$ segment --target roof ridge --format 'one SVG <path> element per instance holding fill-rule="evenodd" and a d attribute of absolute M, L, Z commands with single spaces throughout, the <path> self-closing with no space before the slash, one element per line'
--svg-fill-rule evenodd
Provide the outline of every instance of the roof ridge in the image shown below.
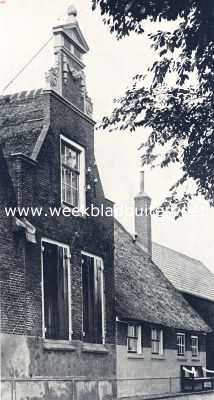
<path fill-rule="evenodd" d="M 121 303 L 118 307 L 117 312 L 123 318 L 128 318 L 147 321 L 160 324 L 171 327 L 193 331 L 199 331 L 210 332 L 210 327 L 206 323 L 192 307 L 154 261 L 148 260 L 148 257 L 142 258 L 146 254 L 140 246 L 134 246 L 133 242 L 129 242 L 131 235 L 116 218 L 115 221 L 115 242 L 116 288 L 117 299 Z M 175 309 L 182 313 L 179 318 L 174 318 Z M 132 301 L 127 294 L 129 290 L 133 294 Z M 148 288 L 148 279 L 152 283 Z M 155 300 L 155 304 L 151 303 L 151 299 Z M 152 315 L 153 315 L 151 320 L 151 309 L 153 310 Z M 153 288 L 154 282 L 157 287 Z"/>

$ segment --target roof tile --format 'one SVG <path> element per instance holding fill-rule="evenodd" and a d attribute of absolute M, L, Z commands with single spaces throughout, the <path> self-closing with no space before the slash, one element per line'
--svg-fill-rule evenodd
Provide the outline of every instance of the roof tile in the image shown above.
<path fill-rule="evenodd" d="M 210 330 L 206 323 L 203 320 L 169 281 L 155 264 L 149 260 L 145 252 L 135 243 L 133 243 L 132 237 L 119 222 L 115 220 L 115 269 L 116 285 L 117 313 L 120 318 L 144 321 L 178 329 L 201 332 L 206 332 Z"/>
<path fill-rule="evenodd" d="M 181 253 L 174 250 L 153 242 L 152 252 L 154 261 L 165 275 L 172 283 L 177 289 L 183 292 L 187 293 L 214 301 L 214 276 L 210 270 L 200 261 L 196 259 L 187 256 Z"/>

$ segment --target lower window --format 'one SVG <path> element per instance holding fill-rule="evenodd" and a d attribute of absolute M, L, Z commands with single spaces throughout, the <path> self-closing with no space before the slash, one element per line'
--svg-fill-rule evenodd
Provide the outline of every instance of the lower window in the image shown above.
<path fill-rule="evenodd" d="M 100 344 L 105 342 L 105 333 L 104 300 L 104 269 L 103 260 L 96 256 L 84 253 L 82 253 L 82 277 L 83 299 L 83 331 L 84 341 L 91 343 L 100 343 Z"/>
<path fill-rule="evenodd" d="M 42 266 L 43 298 L 43 313 L 44 335 L 45 338 L 50 339 L 69 340 L 70 338 L 69 332 L 71 331 L 70 322 L 70 256 L 69 247 L 65 245 L 57 244 L 51 241 L 42 240 Z"/>
<path fill-rule="evenodd" d="M 141 326 L 132 324 L 128 324 L 127 346 L 128 353 L 136 353 L 141 354 L 142 352 L 142 337 Z"/>
<path fill-rule="evenodd" d="M 159 328 L 152 328 L 151 331 L 151 340 L 152 350 L 152 354 L 162 355 L 163 353 L 163 330 Z"/>
<path fill-rule="evenodd" d="M 186 349 L 185 338 L 185 334 L 183 333 L 177 333 L 177 355 L 180 356 L 184 356 L 185 354 Z"/>
<path fill-rule="evenodd" d="M 192 357 L 198 357 L 199 353 L 199 340 L 198 336 L 191 336 L 191 345 Z"/>

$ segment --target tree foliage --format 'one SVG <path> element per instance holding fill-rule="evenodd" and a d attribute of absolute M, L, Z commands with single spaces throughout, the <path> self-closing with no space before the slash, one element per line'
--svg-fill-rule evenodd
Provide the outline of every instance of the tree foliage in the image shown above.
<path fill-rule="evenodd" d="M 145 21 L 176 21 L 172 30 L 164 31 L 160 29 L 149 35 L 153 47 L 156 51 L 157 58 L 149 70 L 149 76 L 153 78 L 149 85 L 146 76 L 138 75 L 134 78 L 132 86 L 128 89 L 122 97 L 115 101 L 115 108 L 110 117 L 103 117 L 102 128 L 128 130 L 133 131 L 137 128 L 144 127 L 150 128 L 150 134 L 144 141 L 142 145 L 143 152 L 142 163 L 153 167 L 160 166 L 164 168 L 176 163 L 181 167 L 182 173 L 181 177 L 170 189 L 170 193 L 163 204 L 166 208 L 174 204 L 178 216 L 182 214 L 182 209 L 186 209 L 192 196 L 200 194 L 213 206 L 214 202 L 214 60 L 214 0 L 206 0 L 92 0 L 94 8 L 99 7 L 105 23 L 110 26 L 110 31 L 120 39 L 134 32 L 138 34 L 144 33 Z M 190 178 L 195 182 L 195 190 L 191 193 L 181 189 Z M 170 73 L 175 79 L 173 86 L 169 79 Z"/>

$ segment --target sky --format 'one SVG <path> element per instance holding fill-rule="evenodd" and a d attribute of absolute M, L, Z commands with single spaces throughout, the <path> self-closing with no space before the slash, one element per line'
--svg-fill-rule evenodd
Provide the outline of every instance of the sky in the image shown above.
<path fill-rule="evenodd" d="M 71 1 L 63 0 L 0 0 L 0 94 L 13 93 L 22 90 L 27 90 L 43 87 L 45 83 L 44 79 L 45 73 L 54 64 L 53 51 L 53 39 L 35 59 L 25 71 L 3 92 L 4 88 L 24 65 L 29 61 L 52 35 L 52 29 L 66 13 Z M 109 114 L 113 107 L 113 99 L 123 94 L 126 87 L 130 85 L 132 77 L 138 73 L 144 73 L 154 60 L 155 54 L 146 35 L 139 35 L 133 34 L 128 38 L 118 41 L 109 32 L 108 28 L 104 25 L 98 12 L 91 12 L 91 0 L 77 0 L 73 2 L 78 10 L 78 20 L 82 31 L 90 47 L 90 52 L 85 57 L 87 84 L 89 95 L 93 98 L 95 120 L 100 121 L 103 116 Z M 138 148 L 142 141 L 145 134 L 145 130 L 141 129 L 135 133 L 121 133 L 95 132 L 95 141 L 96 157 L 106 196 L 115 202 L 117 206 L 133 207 L 133 199 L 139 190 L 140 155 Z M 167 214 L 162 217 L 153 216 L 152 225 L 152 237 L 154 241 L 182 252 L 192 257 L 200 259 L 214 272 L 213 252 L 214 210 L 210 208 L 206 202 L 198 197 L 193 203 L 188 213 L 175 222 L 173 214 Z M 176 169 L 169 168 L 165 170 L 145 170 L 145 190 L 151 197 L 153 206 L 159 206 L 178 173 Z M 126 215 L 119 219 L 130 232 L 134 232 L 133 215 Z M 154 24 L 146 27 L 151 31 L 156 28 Z"/>

